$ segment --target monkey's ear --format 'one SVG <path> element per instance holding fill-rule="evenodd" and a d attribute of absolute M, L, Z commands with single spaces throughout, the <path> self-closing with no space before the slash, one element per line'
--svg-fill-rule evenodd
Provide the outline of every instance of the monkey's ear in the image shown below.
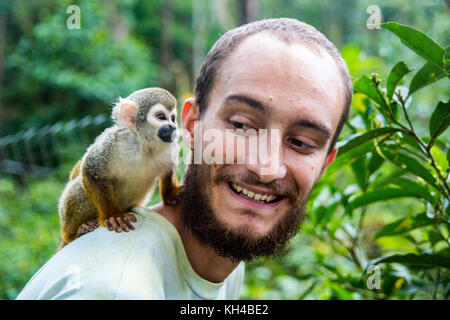
<path fill-rule="evenodd" d="M 136 122 L 138 110 L 137 104 L 129 99 L 119 98 L 119 99 L 113 108 L 112 117 L 116 123 L 129 128 L 133 130 L 136 126 Z"/>

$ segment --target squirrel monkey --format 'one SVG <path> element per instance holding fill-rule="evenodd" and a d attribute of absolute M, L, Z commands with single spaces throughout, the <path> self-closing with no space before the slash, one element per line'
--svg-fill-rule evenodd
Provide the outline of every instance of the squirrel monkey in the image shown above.
<path fill-rule="evenodd" d="M 176 110 L 176 99 L 166 90 L 159 88 L 146 88 L 133 93 L 126 98 L 119 98 L 112 111 L 112 118 L 115 124 L 99 135 L 70 173 L 70 179 L 60 198 L 58 207 L 61 225 L 61 238 L 58 250 L 76 238 L 79 227 L 89 219 L 96 218 L 99 224 L 105 227 L 107 222 L 115 219 L 121 222 L 126 221 L 129 226 L 127 214 L 132 207 L 146 205 L 153 192 L 158 178 L 162 200 L 165 204 L 172 205 L 176 202 L 177 195 L 181 192 L 182 186 L 178 184 L 175 171 L 178 157 Z"/>

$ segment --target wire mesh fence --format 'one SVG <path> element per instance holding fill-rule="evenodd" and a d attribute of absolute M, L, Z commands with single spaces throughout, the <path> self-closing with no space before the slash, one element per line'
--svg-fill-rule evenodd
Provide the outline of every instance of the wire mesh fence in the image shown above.
<path fill-rule="evenodd" d="M 65 122 L 59 122 L 39 128 L 33 128 L 0 138 L 0 177 L 5 176 L 12 176 L 19 184 L 26 185 L 28 178 L 45 178 L 52 174 L 62 164 L 67 161 L 72 161 L 83 154 L 86 148 L 101 131 L 108 127 L 111 123 L 109 118 L 106 114 L 101 114 L 96 116 L 87 116 L 79 120 L 75 119 Z"/>

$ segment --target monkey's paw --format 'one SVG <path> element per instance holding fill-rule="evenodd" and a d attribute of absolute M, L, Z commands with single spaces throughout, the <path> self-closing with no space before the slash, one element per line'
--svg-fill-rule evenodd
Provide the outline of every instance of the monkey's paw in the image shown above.
<path fill-rule="evenodd" d="M 91 219 L 89 220 L 88 220 L 79 227 L 76 237 L 80 237 L 83 235 L 93 231 L 100 226 L 96 219 Z"/>
<path fill-rule="evenodd" d="M 137 222 L 136 218 L 133 214 L 129 213 L 125 213 L 120 215 L 116 215 L 105 220 L 104 222 L 109 231 L 113 231 L 114 230 L 119 233 L 123 231 L 125 232 L 129 232 L 131 230 L 135 230 L 135 227 L 130 223 L 133 222 Z"/>

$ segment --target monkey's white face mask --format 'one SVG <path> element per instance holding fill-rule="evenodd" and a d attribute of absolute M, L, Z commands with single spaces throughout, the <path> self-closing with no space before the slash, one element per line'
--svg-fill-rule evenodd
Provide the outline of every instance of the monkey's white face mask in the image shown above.
<path fill-rule="evenodd" d="M 166 143 L 170 143 L 174 141 L 177 137 L 176 109 L 176 108 L 170 112 L 161 104 L 155 104 L 150 110 L 147 115 L 147 122 L 153 127 L 158 129 L 157 135 L 162 141 Z"/>
<path fill-rule="evenodd" d="M 149 108 L 145 121 L 146 125 L 137 126 L 139 106 L 132 100 L 125 98 L 119 98 L 119 99 L 113 108 L 112 115 L 113 120 L 119 125 L 129 128 L 137 134 L 137 131 L 146 136 L 158 136 L 163 143 L 171 143 L 177 140 L 178 134 L 176 118 L 177 109 L 175 108 L 169 111 L 164 105 L 158 103 Z"/>

